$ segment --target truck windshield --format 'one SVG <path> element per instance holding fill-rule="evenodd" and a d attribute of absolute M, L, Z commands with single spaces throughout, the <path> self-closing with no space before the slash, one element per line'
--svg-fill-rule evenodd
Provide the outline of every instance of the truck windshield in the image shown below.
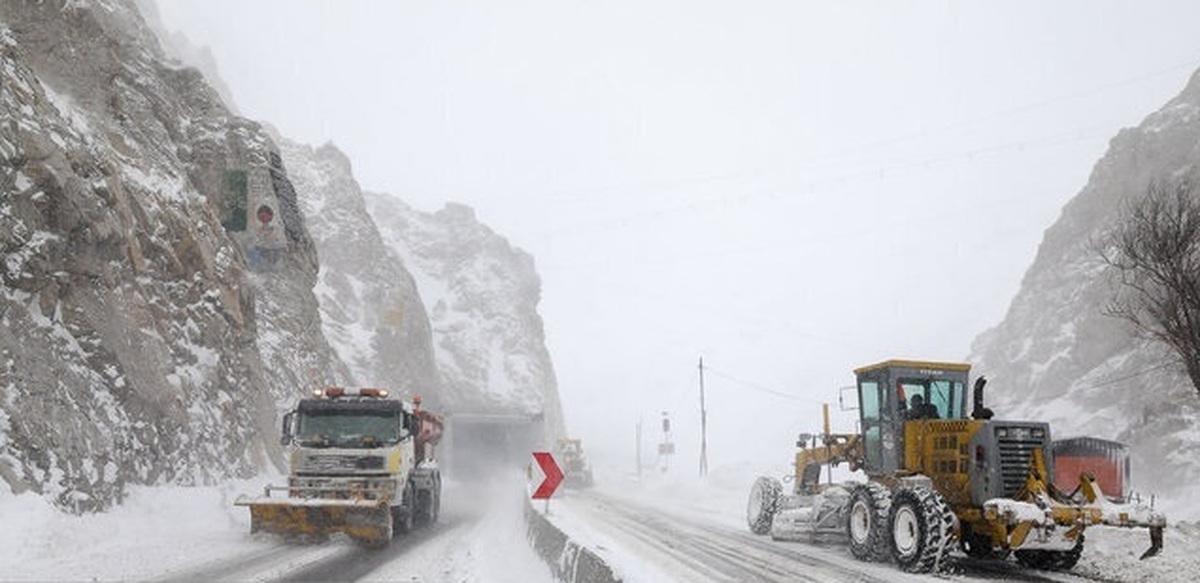
<path fill-rule="evenodd" d="M 308 411 L 300 415 L 296 437 L 301 445 L 320 447 L 376 447 L 398 443 L 402 436 L 398 411 L 374 411 L 332 410 L 330 411 Z"/>

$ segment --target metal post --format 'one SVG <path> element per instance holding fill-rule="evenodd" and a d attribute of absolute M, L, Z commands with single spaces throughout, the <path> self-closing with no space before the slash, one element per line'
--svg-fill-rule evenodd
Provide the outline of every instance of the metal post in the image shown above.
<path fill-rule="evenodd" d="M 636 468 L 638 479 L 640 480 L 642 476 L 642 418 L 639 417 L 639 419 L 636 424 Z"/>
<path fill-rule="evenodd" d="M 700 456 L 699 475 L 702 477 L 706 476 L 708 470 L 707 455 L 706 407 L 705 404 L 704 379 L 703 373 L 704 369 L 702 356 L 699 360 L 699 377 L 700 399 L 701 419 L 702 439 Z"/>

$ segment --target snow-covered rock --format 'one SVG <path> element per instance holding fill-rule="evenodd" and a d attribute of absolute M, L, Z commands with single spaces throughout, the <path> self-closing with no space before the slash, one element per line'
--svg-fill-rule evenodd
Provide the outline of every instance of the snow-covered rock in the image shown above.
<path fill-rule="evenodd" d="M 990 376 L 989 397 L 999 417 L 1048 420 L 1058 437 L 1089 435 L 1123 441 L 1131 444 L 1134 488 L 1146 493 L 1157 492 L 1186 501 L 1200 479 L 1200 397 L 1172 355 L 1159 345 L 1137 335 L 1127 323 L 1104 314 L 1104 307 L 1113 295 L 1113 278 L 1098 254 L 1096 243 L 1117 218 L 1124 204 L 1144 196 L 1151 181 L 1174 178 L 1195 170 L 1200 158 L 1200 72 L 1196 73 L 1182 93 L 1134 128 L 1122 130 L 1111 142 L 1108 152 L 1096 165 L 1084 189 L 1066 205 L 1058 221 L 1046 231 L 1035 260 L 1029 268 L 1003 322 L 976 338 L 971 350 L 976 372 Z"/>
<path fill-rule="evenodd" d="M 542 320 L 537 311 L 541 288 L 532 257 L 477 221 L 472 208 L 459 204 L 449 204 L 433 214 L 417 211 L 393 196 L 366 192 L 367 207 L 373 215 L 388 246 L 397 252 L 414 276 L 431 321 L 437 365 L 445 387 L 445 403 L 451 413 L 544 414 L 548 436 L 563 436 L 563 419 L 554 370 L 544 340 Z"/>
<path fill-rule="evenodd" d="M 15 494 L 33 490 L 61 507 L 78 511 L 108 508 L 133 484 L 199 484 L 258 474 L 281 458 L 276 439 L 279 414 L 314 387 L 329 384 L 378 385 L 425 397 L 429 405 L 476 413 L 543 413 L 550 435 L 560 435 L 562 415 L 537 308 L 540 290 L 532 259 L 474 220 L 469 212 L 396 215 L 418 238 L 383 238 L 368 212 L 346 158 L 331 145 L 313 150 L 273 136 L 260 123 L 234 115 L 204 74 L 180 62 L 197 62 L 213 78 L 216 67 L 184 40 L 168 35 L 169 56 L 137 9 L 144 0 L 80 0 L 68 2 L 0 2 L 0 409 L 0 477 Z M 420 290 L 405 265 L 411 256 L 423 283 Z M 425 305 L 439 309 L 432 328 Z"/>
<path fill-rule="evenodd" d="M 130 1 L 100 0 L 88 2 L 0 2 L 0 211 L 0 422 L 0 476 L 13 491 L 36 490 L 66 509 L 102 509 L 121 498 L 127 484 L 200 483 L 259 473 L 275 452 L 277 402 L 295 395 L 307 370 L 345 372 L 321 333 L 312 290 L 317 274 L 317 255 L 272 142 L 258 123 L 231 115 L 199 73 L 170 63 Z M 261 222 L 251 209 L 270 207 L 272 220 Z"/>
<path fill-rule="evenodd" d="M 340 357 L 349 366 L 354 385 L 386 387 L 413 396 L 421 396 L 429 407 L 439 411 L 443 407 L 441 386 L 434 361 L 429 320 L 413 279 L 397 253 L 386 246 L 365 206 L 362 193 L 352 174 L 350 161 L 331 143 L 316 149 L 281 139 L 282 154 L 299 193 L 300 205 L 321 257 L 321 267 L 317 289 L 325 334 L 333 343 Z"/>

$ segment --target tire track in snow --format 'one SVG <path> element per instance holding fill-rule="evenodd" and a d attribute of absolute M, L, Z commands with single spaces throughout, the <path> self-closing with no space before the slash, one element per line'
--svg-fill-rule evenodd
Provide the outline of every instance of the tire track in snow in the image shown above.
<path fill-rule="evenodd" d="M 850 581 L 863 582 L 944 580 L 948 577 L 967 580 L 992 580 L 1066 583 L 1077 582 L 1105 582 L 1109 580 L 1076 573 L 1031 570 L 1010 561 L 975 561 L 956 554 L 949 557 L 946 574 L 907 574 L 891 563 L 861 563 L 851 558 L 847 552 L 845 558 L 827 558 L 820 555 L 845 548 L 840 544 L 828 545 L 778 541 L 716 524 L 709 524 L 667 513 L 653 507 L 635 504 L 624 498 L 614 498 L 592 491 L 571 499 L 572 508 L 585 515 L 592 526 L 611 525 L 626 536 L 677 562 L 692 575 L 688 580 L 723 581 Z"/>
<path fill-rule="evenodd" d="M 594 527 L 604 523 L 615 528 L 622 536 L 676 563 L 673 569 L 686 571 L 692 580 L 725 581 L 801 581 L 881 583 L 906 578 L 899 572 L 882 577 L 857 569 L 855 565 L 828 559 L 790 547 L 772 544 L 752 535 L 717 526 L 705 525 L 663 514 L 652 508 L 638 507 L 590 492 L 575 506 Z"/>
<path fill-rule="evenodd" d="M 405 556 L 422 546 L 455 533 L 471 523 L 459 516 L 442 520 L 435 524 L 396 537 L 387 548 L 378 549 L 355 548 L 352 552 L 292 571 L 276 580 L 287 583 L 318 581 L 356 581 L 366 578 L 378 569 L 386 565 L 405 560 Z"/>
<path fill-rule="evenodd" d="M 268 549 L 250 552 L 228 558 L 217 559 L 156 580 L 160 583 L 188 583 L 196 581 L 233 581 L 262 580 L 264 576 L 270 578 L 272 572 L 280 573 L 296 565 L 308 565 L 314 562 L 323 560 L 330 555 L 352 550 L 345 545 L 339 544 L 335 546 L 300 546 L 282 542 Z"/>

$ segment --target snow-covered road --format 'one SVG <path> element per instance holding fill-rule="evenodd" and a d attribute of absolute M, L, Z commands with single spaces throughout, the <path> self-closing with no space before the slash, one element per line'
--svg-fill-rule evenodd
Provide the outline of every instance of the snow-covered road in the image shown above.
<path fill-rule="evenodd" d="M 1146 561 L 1136 559 L 1149 543 L 1147 531 L 1104 528 L 1089 529 L 1087 546 L 1080 564 L 1071 572 L 1035 571 L 1021 567 L 1014 561 L 975 562 L 956 550 L 948 559 L 946 573 L 937 576 L 908 574 L 887 563 L 862 563 L 852 558 L 845 544 L 837 541 L 816 544 L 779 541 L 749 533 L 743 513 L 750 480 L 736 472 L 703 480 L 673 479 L 653 476 L 602 481 L 590 490 L 567 490 L 551 502 L 549 519 L 580 544 L 586 546 L 606 560 L 620 578 L 629 583 L 667 581 L 940 581 L 1041 581 L 1064 582 L 1103 581 L 1190 581 L 1200 565 L 1193 551 L 1200 538 L 1200 531 L 1194 523 L 1172 526 L 1166 533 L 1166 547 L 1162 555 Z"/>
<path fill-rule="evenodd" d="M 481 490 L 448 483 L 438 524 L 397 538 L 384 550 L 367 550 L 340 536 L 318 545 L 287 544 L 267 535 L 250 535 L 248 512 L 230 503 L 237 494 L 258 489 L 258 481 L 217 487 L 136 488 L 124 505 L 104 515 L 72 516 L 59 513 L 35 495 L 0 496 L 0 581 L 382 581 L 439 582 L 508 581 L 547 583 L 553 580 L 549 570 L 525 541 L 523 485 L 517 479 L 505 487 Z"/>
<path fill-rule="evenodd" d="M 654 580 L 687 581 L 839 581 L 879 582 L 902 580 L 899 573 L 888 572 L 877 574 L 848 561 L 840 549 L 776 544 L 768 538 L 755 536 L 746 530 L 665 513 L 659 509 L 630 502 L 596 492 L 579 493 L 564 501 L 560 510 L 566 530 L 598 541 L 598 552 L 614 563 L 627 581 Z M 638 561 L 642 566 L 630 569 Z"/>
<path fill-rule="evenodd" d="M 524 515 L 527 493 L 520 479 L 494 482 L 487 491 L 448 483 L 439 524 L 398 538 L 384 550 L 368 551 L 340 537 L 320 545 L 289 545 L 269 536 L 250 536 L 248 512 L 231 504 L 236 495 L 259 490 L 261 480 L 210 487 L 134 488 L 124 504 L 105 514 L 73 516 L 60 513 L 35 494 L 12 495 L 0 490 L 0 581 L 277 581 L 552 582 L 551 571 L 528 545 Z M 776 541 L 750 534 L 744 523 L 745 493 L 754 474 L 744 468 L 730 468 L 702 480 L 652 476 L 639 480 L 615 475 L 598 476 L 595 489 L 562 491 L 550 501 L 550 521 L 599 556 L 626 582 L 723 581 L 874 581 L 997 580 L 1044 581 L 1189 581 L 1200 569 L 1200 524 L 1183 522 L 1168 527 L 1163 555 L 1145 562 L 1136 558 L 1148 543 L 1146 532 L 1094 528 L 1081 561 L 1072 574 L 1027 571 L 1010 562 L 990 565 L 951 564 L 951 573 L 938 577 L 901 574 L 894 565 L 858 563 L 841 544 L 818 545 Z M 538 501 L 532 508 L 543 513 L 546 506 Z"/>

